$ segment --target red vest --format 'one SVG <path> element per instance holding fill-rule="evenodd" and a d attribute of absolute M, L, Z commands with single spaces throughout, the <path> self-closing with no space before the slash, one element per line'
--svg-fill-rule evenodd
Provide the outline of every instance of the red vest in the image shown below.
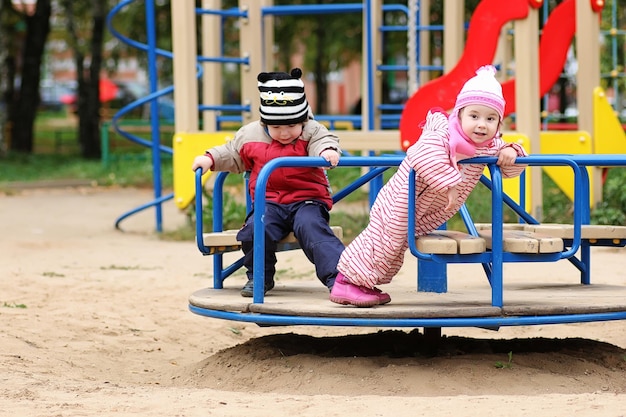
<path fill-rule="evenodd" d="M 267 184 L 266 195 L 266 200 L 282 204 L 288 204 L 308 200 L 317 200 L 326 204 L 329 210 L 332 206 L 332 198 L 330 194 L 328 181 L 326 174 L 322 168 L 299 167 L 287 167 L 274 170 L 271 175 Z M 259 172 L 268 161 L 282 156 L 308 156 L 307 141 L 297 140 L 287 145 L 283 145 L 277 141 L 273 140 L 269 143 L 260 141 L 249 141 L 243 145 L 240 154 L 247 170 L 251 171 L 249 182 L 249 190 L 253 200 Z"/>

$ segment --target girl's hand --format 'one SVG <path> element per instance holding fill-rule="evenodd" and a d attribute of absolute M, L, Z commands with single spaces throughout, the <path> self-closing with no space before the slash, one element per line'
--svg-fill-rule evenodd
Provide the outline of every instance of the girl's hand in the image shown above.
<path fill-rule="evenodd" d="M 339 161 L 340 155 L 336 150 L 332 149 L 325 149 L 325 150 L 321 152 L 320 156 L 330 163 L 331 167 L 332 168 L 336 167 Z M 327 168 L 329 167 L 324 167 Z"/>
<path fill-rule="evenodd" d="M 501 149 L 498 155 L 498 159 L 497 164 L 499 166 L 509 166 L 514 165 L 517 157 L 517 152 L 511 147 L 506 147 Z"/>
<path fill-rule="evenodd" d="M 213 160 L 211 157 L 204 155 L 200 155 L 195 158 L 192 165 L 192 171 L 196 172 L 195 171 L 199 168 L 202 168 L 202 174 L 204 174 L 208 171 L 210 170 L 213 165 Z"/>
<path fill-rule="evenodd" d="M 456 204 L 459 195 L 458 190 L 456 186 L 453 186 L 448 189 L 447 193 L 447 197 L 448 201 L 447 205 L 444 209 L 445 211 L 449 211 L 453 210 Z"/>

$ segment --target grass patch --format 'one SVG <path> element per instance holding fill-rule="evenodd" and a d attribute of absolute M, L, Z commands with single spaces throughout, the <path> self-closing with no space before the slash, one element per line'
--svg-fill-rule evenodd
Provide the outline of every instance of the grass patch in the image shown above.
<path fill-rule="evenodd" d="M 496 368 L 501 369 L 508 368 L 512 368 L 512 363 L 513 353 L 511 350 L 508 354 L 508 361 L 504 362 L 500 361 L 497 361 L 494 365 Z"/>
<path fill-rule="evenodd" d="M 77 156 L 67 155 L 11 153 L 2 159 L 0 165 L 0 189 L 4 183 L 20 181 L 27 181 L 81 179 L 88 180 L 99 186 L 113 186 L 153 187 L 153 171 L 149 152 L 144 152 L 144 157 L 127 160 L 121 159 L 113 162 L 106 166 L 99 160 L 86 160 Z M 162 179 L 163 188 L 171 188 L 173 183 L 173 174 L 171 158 L 164 158 L 161 165 Z"/>
<path fill-rule="evenodd" d="M 26 305 L 21 303 L 19 304 L 12 302 L 14 303 L 10 303 L 4 302 L 3 305 L 3 307 L 8 308 L 15 308 L 26 309 L 27 307 Z"/>

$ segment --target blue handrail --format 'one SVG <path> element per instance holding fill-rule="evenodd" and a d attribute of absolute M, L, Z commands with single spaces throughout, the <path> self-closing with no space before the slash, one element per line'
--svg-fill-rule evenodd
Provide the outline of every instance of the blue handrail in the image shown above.
<path fill-rule="evenodd" d="M 465 160 L 460 163 L 485 163 L 490 170 L 492 180 L 488 183 L 492 190 L 492 249 L 484 253 L 464 255 L 440 255 L 420 253 L 415 246 L 415 219 L 413 215 L 415 207 L 414 188 L 415 175 L 410 177 L 408 235 L 409 247 L 413 255 L 419 259 L 443 263 L 482 263 L 492 289 L 492 306 L 503 307 L 503 262 L 545 262 L 566 259 L 573 263 L 581 272 L 581 284 L 589 284 L 590 247 L 589 242 L 582 242 L 582 225 L 589 224 L 590 213 L 589 206 L 589 177 L 585 166 L 626 166 L 626 159 L 617 155 L 533 155 L 517 159 L 517 163 L 532 166 L 568 166 L 572 169 L 574 177 L 574 192 L 573 237 L 571 244 L 561 252 L 542 254 L 519 254 L 504 252 L 502 243 L 503 231 L 503 208 L 505 204 L 511 206 L 518 214 L 523 214 L 523 209 L 504 194 L 502 187 L 502 176 L 495 157 L 482 157 Z M 264 230 L 265 194 L 269 177 L 274 170 L 283 167 L 318 167 L 329 166 L 322 157 L 284 157 L 269 161 L 259 174 L 255 190 L 256 199 L 254 203 L 254 265 L 253 274 L 254 284 L 253 303 L 263 303 L 264 297 L 263 291 L 264 255 L 265 235 Z M 401 154 L 363 157 L 343 157 L 338 166 L 371 167 L 375 168 L 334 196 L 335 202 L 340 200 L 356 188 L 379 175 L 390 167 L 398 166 L 404 158 Z M 217 173 L 214 201 L 214 231 L 220 231 L 222 226 L 221 207 L 222 186 L 227 173 Z M 215 255 L 215 277 L 214 288 L 222 288 L 223 279 L 241 266 L 241 261 L 230 266 L 227 271 L 222 271 L 221 255 Z M 202 238 L 202 209 L 201 198 L 196 197 L 198 248 L 207 255 Z M 460 211 L 471 234 L 478 235 L 465 206 Z M 202 196 L 201 176 L 199 169 L 196 173 L 196 196 Z M 532 224 L 539 223 L 529 215 L 523 220 L 530 220 Z M 580 260 L 575 256 L 580 250 Z"/>

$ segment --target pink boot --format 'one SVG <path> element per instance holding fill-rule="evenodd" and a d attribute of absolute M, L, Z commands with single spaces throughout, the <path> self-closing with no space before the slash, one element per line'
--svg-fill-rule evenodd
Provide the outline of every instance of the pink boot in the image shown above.
<path fill-rule="evenodd" d="M 379 305 L 383 305 L 388 303 L 392 300 L 389 294 L 381 291 L 381 290 L 375 287 L 372 290 L 375 292 L 379 299 Z"/>
<path fill-rule="evenodd" d="M 330 294 L 330 301 L 344 305 L 353 305 L 359 307 L 372 307 L 372 306 L 385 304 L 391 301 L 389 294 L 383 292 L 376 288 L 372 289 L 365 287 L 356 285 L 349 282 L 342 273 L 338 273 L 334 285 Z"/>

